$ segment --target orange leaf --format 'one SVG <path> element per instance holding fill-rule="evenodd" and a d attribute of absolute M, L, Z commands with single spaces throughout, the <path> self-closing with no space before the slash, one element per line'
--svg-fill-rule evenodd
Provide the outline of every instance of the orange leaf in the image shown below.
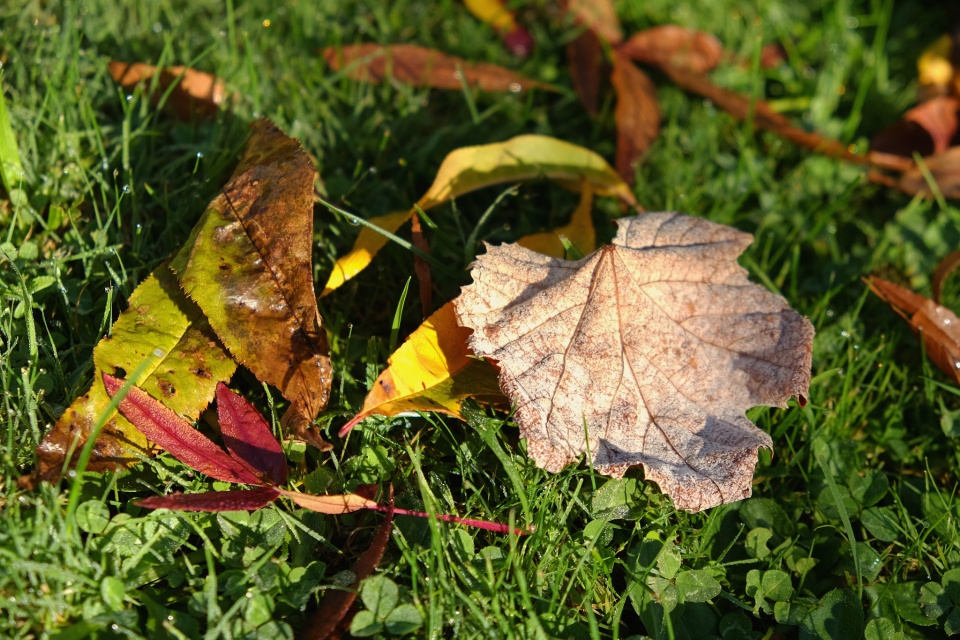
<path fill-rule="evenodd" d="M 226 100 L 226 91 L 221 81 L 213 75 L 181 66 L 159 68 L 141 63 L 129 63 L 118 61 L 110 61 L 108 69 L 112 78 L 126 90 L 131 91 L 140 83 L 149 81 L 156 76 L 156 89 L 151 96 L 152 103 L 156 104 L 171 85 L 175 85 L 165 106 L 183 121 L 189 121 L 193 115 L 208 117 L 216 114 L 220 106 Z"/>
<path fill-rule="evenodd" d="M 455 90 L 462 90 L 462 82 L 486 91 L 516 92 L 533 88 L 550 88 L 547 84 L 536 81 L 500 66 L 486 63 L 472 63 L 439 51 L 415 45 L 383 45 L 371 43 L 340 47 L 328 47 L 322 53 L 329 65 L 336 70 L 344 69 L 352 79 L 378 84 L 388 79 L 415 86 Z"/>
<path fill-rule="evenodd" d="M 724 54 L 723 46 L 716 37 L 706 32 L 693 30 L 675 25 L 663 25 L 641 31 L 633 35 L 618 48 L 619 52 L 641 62 L 657 65 L 669 64 L 696 73 L 704 73 L 715 68 Z"/>
<path fill-rule="evenodd" d="M 926 351 L 931 360 L 957 384 L 960 384 L 960 319 L 950 310 L 925 297 L 893 283 L 876 277 L 870 277 L 866 281 L 872 292 L 889 304 L 896 312 L 907 320 L 913 329 L 922 336 Z"/>
<path fill-rule="evenodd" d="M 290 499 L 299 506 L 315 512 L 333 515 L 349 513 L 363 509 L 376 509 L 379 505 L 374 501 L 356 494 L 328 495 L 321 496 L 306 494 L 277 488 L 279 494 Z"/>
<path fill-rule="evenodd" d="M 960 198 L 960 147 L 952 147 L 943 153 L 923 158 L 924 165 L 929 173 L 941 194 L 947 198 Z M 910 168 L 905 169 L 899 177 L 893 178 L 872 170 L 867 176 L 874 182 L 898 189 L 910 195 L 920 195 L 924 197 L 933 197 L 933 193 L 923 172 L 920 167 L 910 163 Z"/>
<path fill-rule="evenodd" d="M 617 101 L 615 116 L 618 131 L 616 164 L 617 170 L 623 179 L 629 183 L 634 182 L 634 165 L 649 148 L 657 137 L 659 130 L 660 114 L 655 86 L 648 76 L 635 66 L 627 56 L 618 51 L 614 55 L 612 82 L 617 94 Z"/>
<path fill-rule="evenodd" d="M 906 112 L 901 120 L 879 132 L 871 142 L 871 150 L 910 157 L 914 153 L 918 153 L 922 156 L 941 153 L 947 150 L 958 130 L 958 110 L 960 110 L 960 100 L 954 97 L 937 96 Z"/>
<path fill-rule="evenodd" d="M 389 359 L 387 368 L 381 374 L 368 394 L 360 412 L 341 429 L 341 437 L 366 417 L 373 415 L 393 416 L 408 411 L 434 411 L 459 416 L 462 400 L 468 397 L 492 398 L 500 396 L 496 369 L 488 363 L 473 356 L 467 346 L 467 339 L 471 332 L 458 324 L 452 303 L 447 303 L 427 319 L 419 328 L 414 331 Z"/>

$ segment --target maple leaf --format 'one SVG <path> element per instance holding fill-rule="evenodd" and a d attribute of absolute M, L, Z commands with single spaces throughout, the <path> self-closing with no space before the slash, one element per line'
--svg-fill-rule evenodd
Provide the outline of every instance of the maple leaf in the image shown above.
<path fill-rule="evenodd" d="M 528 442 L 528 452 L 538 465 L 555 473 L 586 451 L 599 472 L 618 478 L 631 466 L 640 465 L 681 510 L 696 511 L 748 497 L 759 447 L 772 448 L 771 438 L 745 418 L 745 410 L 756 405 L 783 406 L 792 394 L 804 401 L 810 380 L 812 324 L 790 308 L 782 298 L 750 282 L 736 260 L 753 236 L 722 225 L 676 213 L 659 213 L 623 219 L 613 243 L 576 262 L 547 257 L 513 245 L 492 247 L 473 265 L 473 282 L 454 303 L 461 323 L 474 331 L 468 343 L 476 354 L 499 362 L 501 387 L 516 406 L 516 420 Z"/>

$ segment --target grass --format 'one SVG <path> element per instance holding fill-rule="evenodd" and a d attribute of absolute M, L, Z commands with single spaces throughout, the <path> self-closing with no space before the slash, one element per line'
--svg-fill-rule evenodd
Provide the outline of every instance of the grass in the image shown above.
<path fill-rule="evenodd" d="M 595 121 L 583 115 L 563 63 L 563 45 L 574 34 L 541 18 L 530 22 L 538 46 L 530 60 L 518 62 L 458 2 L 120 2 L 105 0 L 52 4 L 13 0 L 0 9 L 1 79 L 23 172 L 1 205 L 0 380 L 3 384 L 0 480 L 0 629 L 7 638 L 280 638 L 299 633 L 323 592 L 351 582 L 349 567 L 370 541 L 382 515 L 357 514 L 334 518 L 273 506 L 255 513 L 191 514 L 141 511 L 131 501 L 155 491 L 219 488 L 165 455 L 119 476 L 86 474 L 28 493 L 17 486 L 46 430 L 92 379 L 91 349 L 110 327 L 135 285 L 179 247 L 232 168 L 251 120 L 266 114 L 315 155 L 329 201 L 367 217 L 409 205 L 427 188 L 442 157 L 455 148 L 532 132 L 549 134 L 613 156 L 612 98 Z M 773 437 L 776 454 L 761 453 L 752 499 L 693 515 L 679 512 L 636 470 L 621 482 L 595 475 L 582 463 L 553 476 L 532 465 L 512 423 L 474 406 L 466 423 L 440 416 L 369 420 L 329 455 L 291 447 L 291 476 L 312 492 L 349 490 L 362 483 L 394 483 L 399 506 L 536 525 L 536 534 L 520 539 L 400 517 L 376 580 L 364 585 L 362 621 L 399 633 L 398 620 L 422 621 L 415 633 L 431 637 L 774 637 L 941 637 L 951 628 L 960 562 L 957 489 L 960 406 L 957 389 L 929 363 L 907 326 L 864 288 L 860 277 L 875 271 L 927 292 L 933 267 L 960 242 L 960 209 L 950 203 L 916 200 L 867 184 L 860 169 L 812 155 L 768 134 L 758 134 L 656 76 L 664 118 L 661 135 L 637 175 L 636 196 L 649 210 L 678 209 L 753 232 L 757 240 L 742 260 L 755 280 L 780 293 L 815 323 L 814 382 L 805 408 L 753 409 L 749 416 Z M 731 65 L 717 72 L 717 80 L 738 90 L 762 93 L 797 121 L 862 148 L 875 130 L 898 117 L 914 98 L 915 59 L 949 22 L 920 3 L 888 1 L 701 3 L 654 0 L 620 7 L 627 32 L 670 21 L 711 31 L 747 60 L 766 42 L 781 39 L 790 55 L 787 66 L 767 73 Z M 412 271 L 412 255 L 392 245 L 359 277 L 322 302 L 337 378 L 325 424 L 330 437 L 355 410 L 387 358 L 399 297 Z M 316 52 L 323 46 L 363 41 L 416 42 L 475 60 L 500 63 L 567 89 L 558 95 L 467 94 L 355 83 L 326 69 Z M 452 269 L 435 281 L 435 300 L 448 300 L 467 282 L 468 238 L 499 242 L 563 222 L 576 198 L 549 184 L 533 184 L 504 199 L 477 232 L 476 224 L 500 193 L 484 190 L 431 213 L 434 256 Z M 109 59 L 191 65 L 224 77 L 237 98 L 211 122 L 179 123 L 138 95 L 123 95 L 105 73 Z M 320 284 L 358 229 L 318 206 L 315 265 Z M 233 381 L 269 412 L 280 401 L 242 373 Z M 408 301 L 398 319 L 401 338 L 421 322 L 419 305 Z M 602 201 L 595 219 L 605 239 L 612 236 L 616 205 Z M 66 506 L 71 486 L 79 488 L 79 507 Z"/>

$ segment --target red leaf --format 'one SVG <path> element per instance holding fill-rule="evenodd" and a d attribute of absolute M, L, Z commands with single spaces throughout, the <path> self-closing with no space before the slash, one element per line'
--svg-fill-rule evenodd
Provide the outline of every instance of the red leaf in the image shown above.
<path fill-rule="evenodd" d="M 131 387 L 119 406 L 120 412 L 150 440 L 166 450 L 183 463 L 213 478 L 234 483 L 259 485 L 263 482 L 244 466 L 217 446 L 170 409 L 139 388 Z M 105 373 L 103 379 L 108 394 L 113 397 L 125 382 Z"/>
<path fill-rule="evenodd" d="M 219 383 L 216 390 L 218 416 L 224 443 L 229 452 L 252 472 L 259 477 L 264 477 L 269 484 L 285 484 L 287 477 L 287 466 L 280 444 L 271 432 L 268 424 L 261 414 L 243 397 L 233 392 L 224 383 Z"/>
<path fill-rule="evenodd" d="M 190 494 L 176 493 L 167 495 L 151 497 L 135 502 L 139 506 L 155 509 L 162 508 L 189 511 L 218 512 L 229 511 L 249 511 L 258 509 L 268 505 L 278 497 L 279 493 L 273 487 L 263 487 L 250 490 L 221 491 Z"/>
<path fill-rule="evenodd" d="M 958 129 L 958 109 L 960 109 L 960 100 L 954 97 L 937 96 L 908 111 L 901 120 L 879 132 L 871 141 L 871 150 L 910 157 L 915 151 L 923 156 L 942 153 L 948 149 Z"/>

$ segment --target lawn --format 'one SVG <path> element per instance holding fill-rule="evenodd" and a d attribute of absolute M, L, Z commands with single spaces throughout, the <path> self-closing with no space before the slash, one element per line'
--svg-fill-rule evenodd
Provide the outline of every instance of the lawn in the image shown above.
<path fill-rule="evenodd" d="M 133 501 L 159 493 L 228 488 L 163 454 L 123 472 L 73 474 L 29 491 L 17 483 L 36 466 L 36 447 L 61 414 L 94 380 L 93 348 L 110 330 L 137 285 L 183 245 L 200 216 L 231 175 L 255 119 L 267 117 L 311 154 L 324 200 L 365 219 L 408 207 L 428 189 L 444 156 L 456 149 L 533 133 L 551 136 L 594 150 L 612 163 L 616 148 L 613 93 L 604 92 L 597 117 L 587 116 L 573 89 L 564 50 L 579 28 L 560 22 L 549 2 L 530 2 L 519 13 L 537 43 L 529 59 L 514 58 L 492 30 L 456 1 L 123 2 L 10 0 L 0 7 L 0 84 L 23 168 L 19 187 L 0 191 L 0 379 L 3 384 L 0 477 L 0 636 L 15 638 L 310 638 L 321 598 L 353 582 L 352 566 L 373 541 L 384 514 L 321 515 L 281 501 L 254 512 L 195 513 L 141 508 Z M 382 562 L 362 585 L 353 635 L 551 638 L 869 638 L 944 637 L 960 626 L 960 504 L 957 498 L 960 395 L 907 326 L 861 279 L 873 273 L 930 295 L 930 277 L 940 260 L 960 245 L 960 208 L 948 200 L 914 198 L 867 181 L 865 168 L 814 153 L 742 122 L 652 71 L 663 115 L 659 136 L 637 169 L 633 193 L 647 211 L 680 211 L 752 233 L 756 238 L 740 260 L 753 281 L 781 295 L 815 326 L 812 381 L 806 406 L 750 409 L 748 416 L 773 439 L 774 452 L 761 450 L 751 498 L 689 515 L 634 468 L 620 481 L 598 474 L 584 461 L 553 475 L 535 466 L 509 414 L 468 401 L 462 419 L 427 413 L 368 419 L 342 439 L 336 433 L 357 412 L 393 349 L 423 321 L 411 251 L 391 242 L 361 274 L 318 302 L 329 338 L 334 378 L 329 405 L 317 422 L 332 452 L 285 441 L 291 484 L 315 494 L 342 493 L 366 484 L 393 485 L 398 507 L 530 526 L 534 533 L 516 537 L 433 520 L 396 516 Z M 917 58 L 957 17 L 910 0 L 712 2 L 618 1 L 616 7 L 627 33 L 670 22 L 714 33 L 736 57 L 711 75 L 718 84 L 765 100 L 794 123 L 860 149 L 914 103 Z M 433 308 L 453 299 L 470 278 L 474 239 L 499 244 L 564 224 L 579 196 L 544 180 L 483 189 L 431 210 L 424 228 L 441 269 L 433 273 Z M 362 42 L 421 44 L 473 61 L 499 64 L 558 88 L 517 92 L 445 91 L 358 82 L 328 67 L 322 48 Z M 211 118 L 179 119 L 152 103 L 144 91 L 124 92 L 107 73 L 110 60 L 189 66 L 221 76 L 233 98 Z M 361 228 L 317 202 L 315 209 L 314 280 L 318 292 Z M 287 401 L 241 367 L 231 381 L 277 428 Z M 613 237 L 620 206 L 601 198 L 592 216 L 602 243 Z M 756 65 L 762 45 L 781 42 L 788 57 L 772 70 Z M 960 287 L 947 282 L 944 305 L 960 308 Z"/>

